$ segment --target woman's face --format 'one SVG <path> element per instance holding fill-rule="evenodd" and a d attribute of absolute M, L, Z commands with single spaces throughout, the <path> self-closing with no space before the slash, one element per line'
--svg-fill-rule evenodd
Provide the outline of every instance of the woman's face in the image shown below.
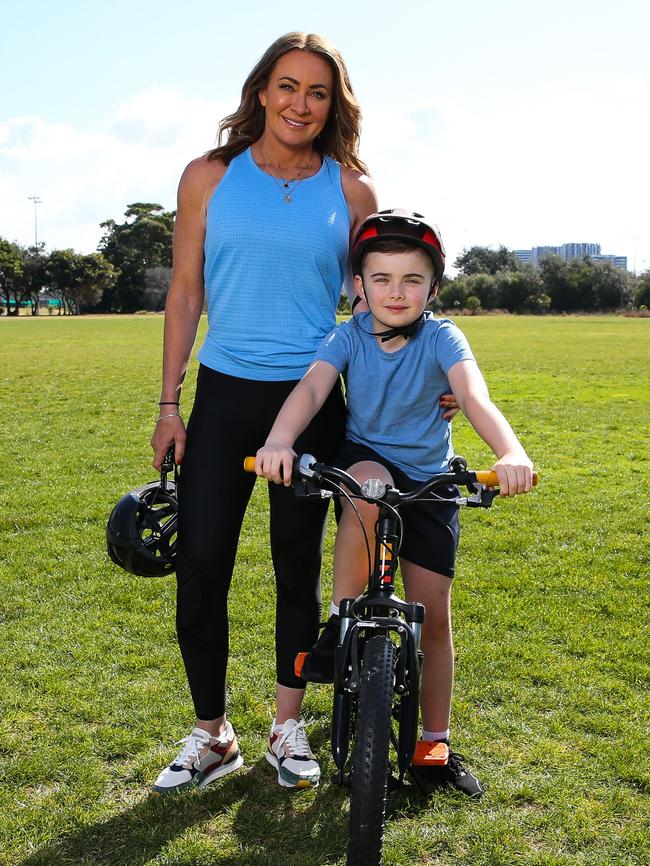
<path fill-rule="evenodd" d="M 283 146 L 299 148 L 311 143 L 322 130 L 327 120 L 332 105 L 334 81 L 333 72 L 328 62 L 318 55 L 304 50 L 292 50 L 280 58 L 272 68 L 267 85 L 259 91 L 259 99 L 266 112 L 265 133 L 274 136 Z"/>

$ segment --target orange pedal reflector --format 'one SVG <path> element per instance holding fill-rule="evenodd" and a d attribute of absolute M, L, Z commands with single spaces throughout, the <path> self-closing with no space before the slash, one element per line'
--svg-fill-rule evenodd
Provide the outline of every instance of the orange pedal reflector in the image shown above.
<path fill-rule="evenodd" d="M 294 662 L 294 672 L 297 677 L 302 677 L 302 671 L 305 660 L 308 654 L 307 652 L 302 652 L 296 655 Z"/>
<path fill-rule="evenodd" d="M 435 742 L 418 740 L 415 751 L 412 763 L 415 766 L 444 765 L 448 763 L 449 755 L 449 746 L 443 742 Z"/>

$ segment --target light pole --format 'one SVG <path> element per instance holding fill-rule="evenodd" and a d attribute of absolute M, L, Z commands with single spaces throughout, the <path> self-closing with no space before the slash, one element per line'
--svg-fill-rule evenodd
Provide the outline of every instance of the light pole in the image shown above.
<path fill-rule="evenodd" d="M 35 247 L 38 247 L 37 217 L 37 207 L 42 201 L 40 197 L 36 196 L 30 196 L 29 199 L 33 202 L 34 206 L 34 220 L 35 242 Z"/>

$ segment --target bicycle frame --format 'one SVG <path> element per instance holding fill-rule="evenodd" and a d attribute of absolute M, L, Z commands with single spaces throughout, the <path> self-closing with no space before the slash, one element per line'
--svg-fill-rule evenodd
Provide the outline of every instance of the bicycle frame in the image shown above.
<path fill-rule="evenodd" d="M 368 635 L 375 632 L 394 635 L 399 646 L 393 690 L 400 697 L 399 712 L 399 733 L 396 746 L 400 783 L 411 765 L 416 743 L 419 712 L 420 672 L 422 656 L 420 649 L 420 637 L 425 611 L 423 604 L 406 602 L 394 595 L 398 540 L 397 521 L 392 507 L 378 502 L 379 514 L 375 536 L 375 556 L 372 576 L 367 590 L 356 599 L 348 598 L 342 600 L 339 607 L 341 619 L 340 642 L 336 652 L 332 730 L 332 754 L 338 771 L 339 783 L 345 782 L 345 766 L 349 752 L 351 700 L 358 694 L 360 683 L 360 660 L 363 654 L 363 644 Z"/>
<path fill-rule="evenodd" d="M 375 533 L 375 552 L 374 563 L 367 590 L 356 599 L 343 599 L 339 606 L 341 621 L 339 644 L 336 651 L 332 727 L 332 752 L 340 784 L 345 784 L 354 707 L 361 684 L 361 662 L 365 643 L 372 634 L 393 635 L 398 649 L 394 672 L 393 693 L 400 701 L 392 713 L 399 723 L 397 739 L 393 743 L 397 754 L 398 784 L 402 783 L 406 772 L 410 769 L 417 741 L 421 663 L 420 636 L 425 611 L 423 604 L 406 602 L 395 595 L 395 574 L 399 541 L 396 506 L 419 499 L 443 485 L 465 484 L 470 492 L 469 496 L 452 498 L 457 504 L 478 507 L 489 507 L 498 491 L 490 490 L 484 484 L 497 483 L 494 473 L 467 473 L 465 459 L 457 457 L 452 460 L 449 472 L 439 474 L 410 493 L 403 493 L 374 479 L 362 486 L 346 472 L 319 463 L 310 455 L 303 455 L 295 460 L 293 487 L 298 497 L 331 496 L 345 485 L 354 496 L 375 503 L 379 510 Z"/>
<path fill-rule="evenodd" d="M 417 739 L 421 661 L 420 636 L 425 611 L 422 604 L 405 602 L 395 595 L 395 573 L 399 540 L 396 506 L 423 498 L 442 485 L 466 485 L 470 495 L 444 498 L 464 506 L 489 507 L 498 492 L 490 487 L 499 483 L 495 472 L 469 472 L 463 457 L 452 458 L 448 472 L 440 473 L 408 494 L 373 479 L 365 489 L 345 471 L 319 463 L 312 455 L 304 454 L 295 459 L 292 483 L 296 496 L 327 498 L 337 495 L 346 495 L 341 486 L 348 488 L 353 496 L 376 504 L 380 510 L 375 532 L 375 559 L 367 590 L 356 599 L 344 598 L 339 606 L 341 621 L 339 642 L 336 653 L 332 726 L 332 752 L 341 785 L 346 781 L 345 767 L 349 751 L 353 705 L 359 693 L 363 646 L 371 634 L 393 635 L 398 649 L 394 675 L 393 692 L 399 699 L 399 707 L 392 714 L 399 720 L 398 741 L 393 743 L 397 753 L 400 784 L 411 765 Z M 244 468 L 254 472 L 255 457 L 244 460 Z"/>

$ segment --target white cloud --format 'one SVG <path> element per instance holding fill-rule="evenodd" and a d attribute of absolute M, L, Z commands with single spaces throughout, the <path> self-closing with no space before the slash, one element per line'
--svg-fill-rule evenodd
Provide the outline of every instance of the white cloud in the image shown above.
<path fill-rule="evenodd" d="M 127 204 L 134 201 L 155 201 L 169 209 L 174 208 L 177 182 L 186 163 L 213 145 L 219 119 L 228 111 L 225 104 L 184 97 L 180 92 L 155 88 L 137 95 L 131 102 L 122 106 L 104 131 L 88 132 L 66 124 L 48 123 L 39 117 L 14 117 L 0 124 L 0 235 L 27 244 L 34 239 L 34 210 L 28 196 L 37 195 L 43 200 L 38 207 L 38 235 L 50 249 L 70 246 L 81 251 L 94 251 L 102 232 L 98 223 L 110 218 L 121 219 Z"/>

